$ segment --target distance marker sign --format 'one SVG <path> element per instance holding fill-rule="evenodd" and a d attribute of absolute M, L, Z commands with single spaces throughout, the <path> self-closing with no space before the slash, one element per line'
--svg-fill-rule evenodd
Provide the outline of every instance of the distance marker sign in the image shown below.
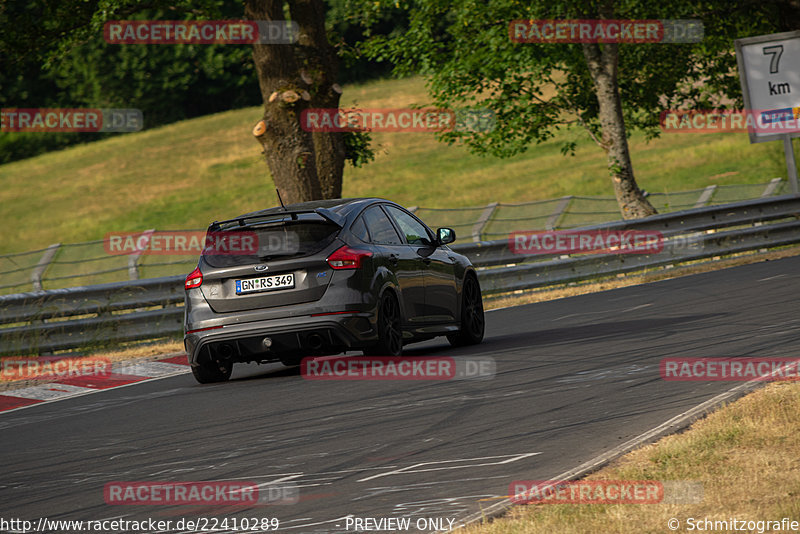
<path fill-rule="evenodd" d="M 739 39 L 734 42 L 748 123 L 748 130 L 751 143 L 778 140 L 787 136 L 794 137 L 800 136 L 800 30 L 782 33 Z"/>

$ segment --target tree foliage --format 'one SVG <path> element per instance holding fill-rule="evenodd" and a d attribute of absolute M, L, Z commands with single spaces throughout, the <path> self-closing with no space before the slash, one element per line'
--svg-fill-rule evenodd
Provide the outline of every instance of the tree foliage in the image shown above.
<path fill-rule="evenodd" d="M 702 0 L 555 0 L 531 2 L 516 0 L 451 0 L 404 0 L 381 2 L 352 0 L 363 14 L 362 23 L 368 26 L 386 9 L 402 8 L 409 16 L 409 29 L 398 35 L 374 36 L 362 45 L 369 56 L 396 64 L 396 74 L 422 73 L 426 78 L 433 104 L 446 108 L 469 106 L 492 109 L 496 116 L 496 128 L 490 132 L 460 131 L 443 133 L 440 138 L 447 143 L 462 142 L 474 153 L 504 157 L 515 155 L 551 138 L 562 128 L 576 124 L 584 128 L 588 135 L 609 153 L 609 170 L 616 182 L 620 181 L 619 160 L 610 153 L 608 132 L 603 132 L 597 73 L 590 70 L 591 58 L 608 61 L 607 69 L 616 68 L 616 90 L 622 103 L 621 114 L 625 136 L 640 128 L 651 138 L 659 135 L 658 123 L 660 110 L 683 108 L 704 108 L 742 105 L 732 39 L 782 30 L 780 17 L 793 12 L 796 1 L 768 3 L 750 1 Z M 510 40 L 508 30 L 511 20 L 574 19 L 595 19 L 600 18 L 629 19 L 702 19 L 706 37 L 697 44 L 643 44 L 517 43 Z M 575 142 L 564 141 L 563 152 L 574 152 Z M 637 191 L 631 166 L 632 193 Z"/>
<path fill-rule="evenodd" d="M 0 10 L 0 107 L 59 107 L 136 108 L 143 111 L 146 128 L 222 111 L 261 104 L 262 100 L 252 57 L 252 47 L 247 45 L 176 44 L 172 45 L 109 45 L 102 38 L 103 23 L 108 20 L 178 19 L 240 19 L 243 15 L 242 3 L 227 0 L 171 1 L 157 0 L 145 3 L 128 0 L 59 1 L 33 0 L 3 3 Z M 327 0 L 326 25 L 342 61 L 338 83 L 377 77 L 388 74 L 392 66 L 365 57 L 352 45 L 363 38 L 364 29 L 349 17 L 343 0 Z M 61 133 L 0 133 L 0 163 L 19 159 L 78 142 L 92 141 L 113 134 Z M 362 163 L 371 156 L 367 143 L 356 134 L 351 136 L 353 152 L 348 159 Z M 395 13 L 395 20 L 385 18 L 377 23 L 378 32 L 392 32 L 405 22 Z"/>

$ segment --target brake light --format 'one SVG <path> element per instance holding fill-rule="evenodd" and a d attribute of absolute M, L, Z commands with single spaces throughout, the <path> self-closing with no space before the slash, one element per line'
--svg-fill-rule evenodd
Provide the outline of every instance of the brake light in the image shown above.
<path fill-rule="evenodd" d="M 364 250 L 355 249 L 345 245 L 334 252 L 327 260 L 328 265 L 332 268 L 337 270 L 344 269 L 360 269 L 363 258 L 370 257 L 372 256 L 372 252 Z"/>
<path fill-rule="evenodd" d="M 186 334 L 189 334 L 204 331 L 219 329 L 223 327 L 222 325 L 218 326 L 215 326 L 197 329 L 191 330 L 186 331 Z"/>
<path fill-rule="evenodd" d="M 352 314 L 356 314 L 360 312 L 356 311 L 336 311 L 334 312 L 325 312 L 321 313 L 311 314 L 312 317 L 327 316 L 331 315 Z"/>
<path fill-rule="evenodd" d="M 198 266 L 194 271 L 193 271 L 186 277 L 185 284 L 185 289 L 188 290 L 194 288 L 200 287 L 203 281 L 203 276 Z"/>

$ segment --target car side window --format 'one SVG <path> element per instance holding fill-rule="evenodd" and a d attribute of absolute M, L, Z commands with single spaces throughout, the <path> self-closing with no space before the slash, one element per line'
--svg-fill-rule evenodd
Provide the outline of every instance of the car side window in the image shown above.
<path fill-rule="evenodd" d="M 387 209 L 397 223 L 409 244 L 414 245 L 431 245 L 432 238 L 426 227 L 413 217 L 404 211 L 392 206 L 386 206 Z"/>
<path fill-rule="evenodd" d="M 357 238 L 366 243 L 370 241 L 368 232 L 364 221 L 364 217 L 360 217 L 351 225 L 350 230 Z"/>
<path fill-rule="evenodd" d="M 398 245 L 403 244 L 395 229 L 388 217 L 378 206 L 373 206 L 365 211 L 361 217 L 364 219 L 364 223 L 369 232 L 372 243 Z"/>

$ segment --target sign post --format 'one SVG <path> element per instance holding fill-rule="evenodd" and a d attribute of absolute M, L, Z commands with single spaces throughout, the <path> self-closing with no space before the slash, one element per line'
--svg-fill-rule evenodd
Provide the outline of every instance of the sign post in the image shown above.
<path fill-rule="evenodd" d="M 800 191 L 798 191 L 798 181 L 796 164 L 791 137 L 788 135 L 783 135 L 783 143 L 787 168 L 787 172 L 790 181 L 793 194 L 797 195 Z"/>
<path fill-rule="evenodd" d="M 784 148 L 788 175 L 793 194 L 799 194 L 796 163 L 791 139 L 800 136 L 800 64 L 800 30 L 782 33 L 745 38 L 734 41 L 745 106 L 745 111 L 748 115 L 748 132 L 751 144 L 782 139 Z"/>

